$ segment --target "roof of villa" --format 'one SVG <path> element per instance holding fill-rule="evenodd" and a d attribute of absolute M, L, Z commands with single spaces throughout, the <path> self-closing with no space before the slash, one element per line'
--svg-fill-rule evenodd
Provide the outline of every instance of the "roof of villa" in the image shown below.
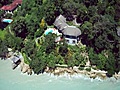
<path fill-rule="evenodd" d="M 54 24 L 56 27 L 60 25 L 62 23 L 66 23 L 66 18 L 64 16 L 60 15 L 56 18 L 56 19 L 54 23 Z"/>
<path fill-rule="evenodd" d="M 64 35 L 75 36 L 76 36 L 76 37 L 81 35 L 81 30 L 78 28 L 74 26 L 69 26 L 65 28 L 64 27 L 63 33 Z"/>
<path fill-rule="evenodd" d="M 1 10 L 7 10 L 12 11 L 13 10 L 18 6 L 15 4 L 9 4 L 11 5 L 6 5 L 1 8 Z"/>
<path fill-rule="evenodd" d="M 75 26 L 69 26 L 66 22 L 66 18 L 64 16 L 60 15 L 59 15 L 56 19 L 54 23 L 54 24 L 57 28 L 58 29 L 65 35 L 73 36 L 77 37 L 77 36 L 81 35 L 81 30 Z"/>
<path fill-rule="evenodd" d="M 66 18 L 62 15 L 59 15 L 56 19 L 56 20 L 60 20 L 64 22 L 66 22 Z"/>
<path fill-rule="evenodd" d="M 11 3 L 13 4 L 8 5 L 4 5 L 4 6 L 0 8 L 2 10 L 7 10 L 12 11 L 20 4 L 22 4 L 22 0 L 15 0 Z"/>
<path fill-rule="evenodd" d="M 69 25 L 65 23 L 61 23 L 56 27 L 61 31 L 63 31 L 65 27 L 68 27 Z"/>

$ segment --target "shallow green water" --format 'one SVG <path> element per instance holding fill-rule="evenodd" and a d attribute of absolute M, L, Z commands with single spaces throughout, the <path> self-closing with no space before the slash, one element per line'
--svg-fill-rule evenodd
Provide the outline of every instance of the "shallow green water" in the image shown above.
<path fill-rule="evenodd" d="M 98 79 L 93 80 L 86 77 L 80 75 L 76 75 L 71 77 L 65 74 L 65 75 L 57 77 L 58 76 L 49 75 L 51 74 L 35 75 L 30 76 L 21 73 L 19 68 L 12 70 L 11 62 L 10 61 L 6 61 L 0 60 L 0 90 L 120 90 L 120 81 L 117 81 L 113 79 L 109 79 L 102 81 Z"/>

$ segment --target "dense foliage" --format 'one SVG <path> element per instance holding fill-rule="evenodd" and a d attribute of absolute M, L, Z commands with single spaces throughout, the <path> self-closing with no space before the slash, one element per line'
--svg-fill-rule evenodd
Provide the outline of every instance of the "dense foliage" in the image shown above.
<path fill-rule="evenodd" d="M 23 0 L 21 7 L 18 7 L 18 10 L 14 12 L 13 18 L 14 20 L 12 24 L 10 25 L 12 33 L 10 33 L 3 39 L 0 42 L 5 43 L 4 46 L 1 43 L 0 49 L 3 49 L 5 47 L 10 47 L 14 49 L 24 53 L 28 57 L 31 59 L 29 63 L 34 72 L 38 74 L 44 72 L 44 71 L 46 67 L 50 67 L 52 69 L 56 68 L 56 64 L 67 64 L 69 68 L 70 67 L 77 66 L 85 66 L 85 62 L 89 59 L 84 56 L 88 54 L 91 65 L 95 65 L 98 69 L 100 69 L 108 71 L 108 76 L 112 76 L 115 72 L 119 72 L 120 70 L 120 37 L 117 35 L 116 30 L 117 32 L 116 27 L 120 26 L 120 1 L 118 0 L 30 0 L 32 1 L 27 0 Z M 63 43 L 61 44 L 56 44 L 55 40 L 56 36 L 53 34 L 49 34 L 46 36 L 43 35 L 43 33 L 47 27 L 47 26 L 52 25 L 56 17 L 61 14 L 64 15 L 69 22 L 70 22 L 75 18 L 74 15 L 76 15 L 77 22 L 82 24 L 79 26 L 77 26 L 81 29 L 82 33 L 81 38 L 82 43 L 86 45 L 86 47 L 81 47 L 80 45 L 74 46 L 70 46 L 66 44 L 64 40 L 59 43 Z M 45 38 L 40 39 L 38 46 L 37 44 L 36 46 L 35 39 L 41 36 Z M 0 12 L 1 15 L 4 12 Z M 7 27 L 6 30 L 8 30 L 9 31 Z M 4 1 L 6 0 L 1 0 Z"/>

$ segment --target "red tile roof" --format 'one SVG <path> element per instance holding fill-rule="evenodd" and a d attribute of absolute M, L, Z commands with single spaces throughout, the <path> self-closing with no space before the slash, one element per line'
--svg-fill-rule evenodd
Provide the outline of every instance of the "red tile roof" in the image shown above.
<path fill-rule="evenodd" d="M 12 4 L 8 5 L 5 5 L 1 8 L 0 9 L 3 10 L 7 10 L 11 11 L 15 9 L 17 6 L 17 5 L 22 4 L 22 0 L 14 0 Z"/>
<path fill-rule="evenodd" d="M 16 4 L 9 4 L 11 5 L 6 5 L 1 8 L 1 10 L 10 10 L 10 11 L 14 10 L 17 6 Z"/>

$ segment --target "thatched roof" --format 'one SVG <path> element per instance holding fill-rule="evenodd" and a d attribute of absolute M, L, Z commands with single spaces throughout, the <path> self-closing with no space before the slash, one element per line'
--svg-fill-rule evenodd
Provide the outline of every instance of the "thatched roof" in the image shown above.
<path fill-rule="evenodd" d="M 81 35 L 81 30 L 78 28 L 74 26 L 69 26 L 65 28 L 64 27 L 63 33 L 64 35 L 75 36 L 76 36 L 76 37 Z"/>
<path fill-rule="evenodd" d="M 61 31 L 63 31 L 65 27 L 67 27 L 69 25 L 65 23 L 61 23 L 56 27 Z"/>
<path fill-rule="evenodd" d="M 62 30 L 65 26 L 69 26 L 66 24 L 66 18 L 64 16 L 60 15 L 56 18 L 56 19 L 54 23 L 55 26 L 60 30 Z"/>
<path fill-rule="evenodd" d="M 63 34 L 64 35 L 75 36 L 76 37 L 81 35 L 81 30 L 78 28 L 74 26 L 69 26 L 66 22 L 66 18 L 63 16 L 61 15 L 57 17 L 54 23 L 54 27 L 55 25 L 59 31 L 60 30 Z"/>

